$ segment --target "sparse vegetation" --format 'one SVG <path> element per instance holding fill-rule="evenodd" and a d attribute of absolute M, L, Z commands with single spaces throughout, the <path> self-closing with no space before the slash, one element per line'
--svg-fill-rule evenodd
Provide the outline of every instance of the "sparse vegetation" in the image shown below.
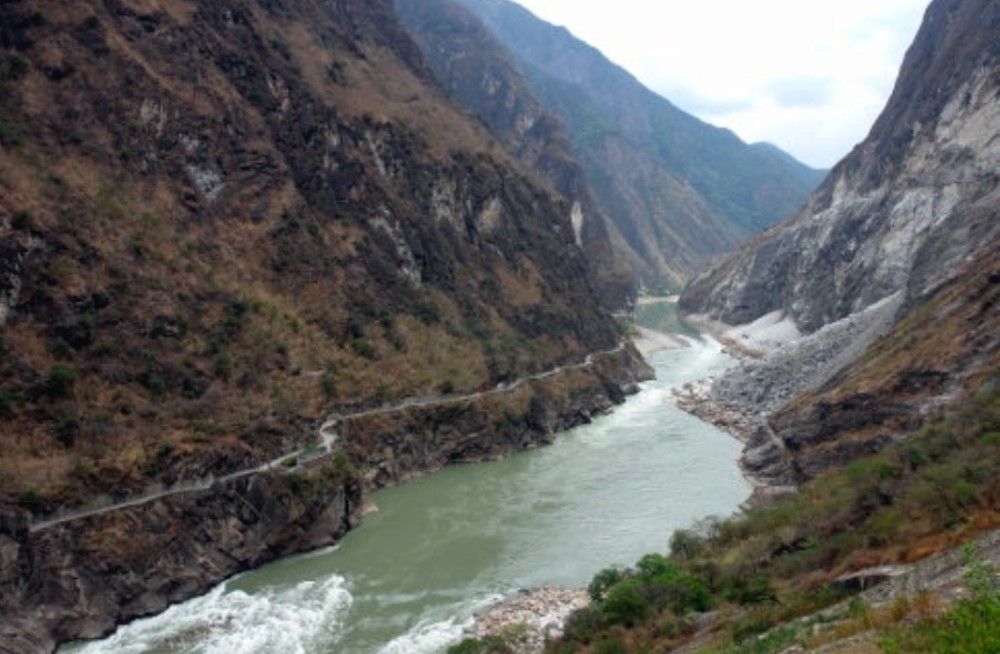
<path fill-rule="evenodd" d="M 841 572 L 891 560 L 908 560 L 923 553 L 921 542 L 940 542 L 942 533 L 957 541 L 968 527 L 984 524 L 974 516 L 998 501 L 994 472 L 1000 468 L 1000 377 L 987 381 L 963 408 L 934 421 L 907 440 L 805 485 L 801 491 L 725 520 L 710 519 L 672 536 L 670 559 L 652 555 L 642 559 L 633 570 L 605 569 L 596 574 L 588 590 L 596 604 L 571 617 L 563 641 L 549 649 L 553 652 L 572 652 L 614 636 L 617 630 L 628 628 L 630 641 L 654 648 L 675 642 L 683 628 L 664 631 L 657 626 L 667 623 L 683 625 L 684 615 L 721 605 L 728 615 L 720 652 L 777 652 L 804 636 L 799 630 L 775 627 L 842 599 L 844 589 L 826 584 Z M 915 633 L 896 631 L 883 642 L 890 652 L 996 652 L 995 627 L 1000 610 L 995 578 L 972 564 L 976 600 L 959 604 L 949 618 L 930 622 Z M 877 622 L 880 629 L 900 619 L 873 621 L 869 615 L 869 627 Z M 957 640 L 981 645 L 958 648 Z"/>
<path fill-rule="evenodd" d="M 22 79 L 28 72 L 30 68 L 30 63 L 24 56 L 16 52 L 12 52 L 4 55 L 0 55 L 0 83 L 5 82 L 13 82 Z"/>
<path fill-rule="evenodd" d="M 46 386 L 47 393 L 52 397 L 58 399 L 63 399 L 71 397 L 76 379 L 76 370 L 73 365 L 65 362 L 55 362 L 50 368 L 47 377 Z"/>

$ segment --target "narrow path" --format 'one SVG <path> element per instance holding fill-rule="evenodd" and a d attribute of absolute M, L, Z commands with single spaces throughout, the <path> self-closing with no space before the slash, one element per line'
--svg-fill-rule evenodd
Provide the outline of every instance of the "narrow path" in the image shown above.
<path fill-rule="evenodd" d="M 526 383 L 548 378 L 567 371 L 581 369 L 592 366 L 595 358 L 619 353 L 626 347 L 627 341 L 622 339 L 615 348 L 595 353 L 590 353 L 579 363 L 559 366 L 543 372 L 520 378 L 509 384 L 501 384 L 489 389 L 458 396 L 432 395 L 415 396 L 374 408 L 330 416 L 318 428 L 319 444 L 298 449 L 280 456 L 259 466 L 220 477 L 211 476 L 200 480 L 183 481 L 169 487 L 103 506 L 76 511 L 44 520 L 37 521 L 30 525 L 29 532 L 34 533 L 61 524 L 123 509 L 138 506 L 174 495 L 208 490 L 217 484 L 223 484 L 248 476 L 278 469 L 292 471 L 303 463 L 330 456 L 337 441 L 337 435 L 334 429 L 338 422 L 347 419 L 392 413 L 414 408 L 467 402 L 502 393 L 510 393 Z"/>

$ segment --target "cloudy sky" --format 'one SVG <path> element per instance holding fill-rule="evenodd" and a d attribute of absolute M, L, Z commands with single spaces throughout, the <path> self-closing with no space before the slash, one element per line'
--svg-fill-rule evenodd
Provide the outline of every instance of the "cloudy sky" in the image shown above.
<path fill-rule="evenodd" d="M 905 52 L 916 33 L 929 0 L 675 0 L 646 1 L 516 0 L 541 18 L 567 28 L 680 107 L 715 125 L 729 127 L 747 142 L 772 142 L 811 166 L 829 168 L 863 138 L 888 99 Z"/>

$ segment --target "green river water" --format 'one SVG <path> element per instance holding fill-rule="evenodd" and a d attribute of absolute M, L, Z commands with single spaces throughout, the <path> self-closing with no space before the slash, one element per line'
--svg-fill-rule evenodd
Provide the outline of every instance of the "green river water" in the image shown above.
<path fill-rule="evenodd" d="M 719 371 L 732 362 L 714 341 L 694 335 L 677 322 L 673 304 L 661 303 L 640 308 L 640 325 L 687 334 L 690 348 L 662 351 L 650 356 L 658 377 L 611 414 L 560 435 L 554 445 L 489 463 L 456 466 L 372 496 L 379 509 L 335 547 L 283 560 L 223 583 L 206 595 L 174 607 L 159 616 L 131 623 L 106 640 L 61 649 L 81 654 L 327 654 L 435 654 L 457 640 L 473 614 L 501 596 L 526 587 L 542 585 L 584 586 L 596 571 L 611 564 L 629 565 L 646 552 L 665 552 L 671 532 L 706 516 L 730 514 L 751 490 L 736 466 L 741 446 L 730 437 L 673 407 L 669 388 Z"/>

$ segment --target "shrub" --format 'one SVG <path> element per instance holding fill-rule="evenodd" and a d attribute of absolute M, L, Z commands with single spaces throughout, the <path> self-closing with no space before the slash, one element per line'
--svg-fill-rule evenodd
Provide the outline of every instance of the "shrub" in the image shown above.
<path fill-rule="evenodd" d="M 365 338 L 355 338 L 349 342 L 349 346 L 357 355 L 370 360 L 377 358 L 377 353 L 375 347 L 372 342 Z"/>
<path fill-rule="evenodd" d="M 325 398 L 328 400 L 333 398 L 337 393 L 336 379 L 333 373 L 329 371 L 324 372 L 320 380 L 320 386 Z"/>
<path fill-rule="evenodd" d="M 768 576 L 762 573 L 758 572 L 737 576 L 729 581 L 725 594 L 726 599 L 745 605 L 750 604 L 755 604 L 770 600 L 776 600 L 777 596 Z"/>
<path fill-rule="evenodd" d="M 24 394 L 19 391 L 11 390 L 0 391 L 0 415 L 9 414 L 13 409 L 15 405 L 24 401 Z"/>
<path fill-rule="evenodd" d="M 80 429 L 79 421 L 73 417 L 63 417 L 57 421 L 54 427 L 54 433 L 58 441 L 65 447 L 69 448 L 73 446 Z"/>
<path fill-rule="evenodd" d="M 611 587 L 601 605 L 601 610 L 609 623 L 632 627 L 644 621 L 650 616 L 651 606 L 647 598 L 642 580 L 635 578 L 630 578 L 619 582 Z"/>
<path fill-rule="evenodd" d="M 0 143 L 6 147 L 20 148 L 23 144 L 23 139 L 20 131 L 17 126 L 7 121 L 0 117 Z"/>
<path fill-rule="evenodd" d="M 33 511 L 41 507 L 42 503 L 42 496 L 38 491 L 32 488 L 29 488 L 23 492 L 19 500 L 19 504 L 24 508 Z"/>
<path fill-rule="evenodd" d="M 34 223 L 35 223 L 33 215 L 27 211 L 18 211 L 13 217 L 11 223 L 12 228 L 19 231 L 28 231 L 34 228 Z"/>
<path fill-rule="evenodd" d="M 617 566 L 613 566 L 601 570 L 594 576 L 588 587 L 588 592 L 592 600 L 596 602 L 602 601 L 611 587 L 625 578 L 625 574 L 624 570 Z"/>
<path fill-rule="evenodd" d="M 62 362 L 55 362 L 50 368 L 47 379 L 46 386 L 49 395 L 54 398 L 68 398 L 72 393 L 76 378 L 76 370 L 71 364 Z"/>
<path fill-rule="evenodd" d="M 418 319 L 426 325 L 434 324 L 440 322 L 440 311 L 434 302 L 430 300 L 422 300 L 415 306 L 415 314 Z"/>
<path fill-rule="evenodd" d="M 27 59 L 18 53 L 12 53 L 0 59 L 0 82 L 17 81 L 23 78 L 27 73 L 30 67 Z"/>
<path fill-rule="evenodd" d="M 150 373 L 146 375 L 145 384 L 144 384 L 154 398 L 161 398 L 166 394 L 167 386 L 165 379 L 160 375 L 156 373 Z"/>
<path fill-rule="evenodd" d="M 672 533 L 669 545 L 671 555 L 679 559 L 683 560 L 695 558 L 701 553 L 704 548 L 704 544 L 702 538 L 692 531 L 684 529 L 678 529 Z"/>
<path fill-rule="evenodd" d="M 604 615 L 599 607 L 595 605 L 590 605 L 575 611 L 569 616 L 564 625 L 564 638 L 586 644 L 590 643 L 604 627 Z"/>

